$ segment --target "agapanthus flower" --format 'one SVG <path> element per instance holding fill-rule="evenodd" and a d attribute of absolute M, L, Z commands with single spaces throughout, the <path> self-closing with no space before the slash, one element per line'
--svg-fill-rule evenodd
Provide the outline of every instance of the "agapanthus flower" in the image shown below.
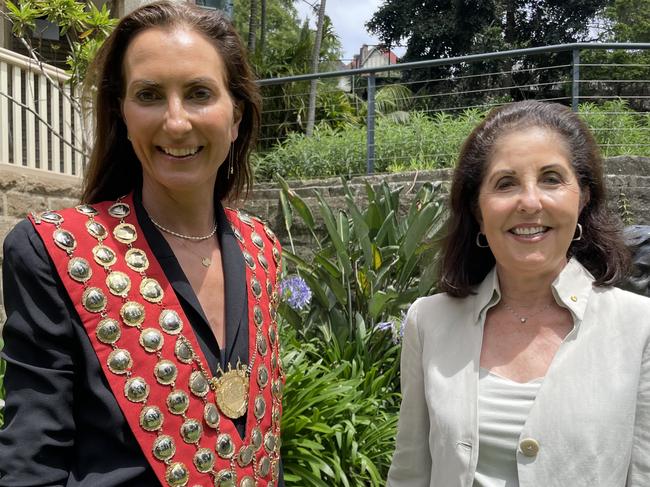
<path fill-rule="evenodd" d="M 292 309 L 298 311 L 304 309 L 310 304 L 312 296 L 312 291 L 302 277 L 295 275 L 282 280 L 280 284 L 280 292 L 282 297 Z"/>
<path fill-rule="evenodd" d="M 392 340 L 394 344 L 398 344 L 402 342 L 404 331 L 404 322 L 406 314 L 404 311 L 400 317 L 391 317 L 392 319 L 388 321 L 378 322 L 374 327 L 375 330 L 382 331 L 386 331 L 390 332 Z"/>

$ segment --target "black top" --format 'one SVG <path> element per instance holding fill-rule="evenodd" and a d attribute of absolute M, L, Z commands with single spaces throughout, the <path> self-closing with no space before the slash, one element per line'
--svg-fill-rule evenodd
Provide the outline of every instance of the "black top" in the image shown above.
<path fill-rule="evenodd" d="M 144 487 L 161 485 L 142 452 L 111 391 L 85 329 L 39 236 L 28 220 L 20 222 L 7 236 L 4 243 L 3 284 L 7 320 L 3 330 L 5 344 L 2 356 L 7 362 L 5 385 L 7 392 L 4 427 L 0 432 L 0 487 L 38 486 L 97 487 L 130 486 Z M 134 198 L 136 216 L 148 243 L 171 285 L 192 327 L 210 369 L 214 375 L 218 365 L 248 363 L 248 309 L 243 255 L 219 202 L 214 203 L 223 262 L 226 310 L 226 348 L 221 351 L 195 294 L 168 244 L 149 219 L 137 193 Z M 242 438 L 245 433 L 246 415 L 234 421 Z M 284 486 L 281 471 L 279 485 Z"/>

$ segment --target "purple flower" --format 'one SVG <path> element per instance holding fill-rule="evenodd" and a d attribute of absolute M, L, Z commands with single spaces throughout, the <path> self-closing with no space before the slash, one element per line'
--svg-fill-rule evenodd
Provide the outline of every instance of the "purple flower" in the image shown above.
<path fill-rule="evenodd" d="M 392 340 L 394 344 L 398 344 L 402 342 L 404 331 L 404 322 L 406 314 L 404 311 L 400 317 L 392 317 L 392 320 L 377 323 L 374 327 L 375 330 L 380 331 L 386 331 L 390 332 Z"/>
<path fill-rule="evenodd" d="M 380 322 L 375 325 L 375 330 L 384 331 L 389 330 L 393 333 L 394 327 L 394 323 L 391 321 L 387 321 L 383 322 Z"/>
<path fill-rule="evenodd" d="M 313 293 L 303 278 L 299 276 L 291 276 L 281 281 L 280 286 L 280 293 L 282 297 L 292 309 L 298 311 L 304 309 L 310 304 Z"/>

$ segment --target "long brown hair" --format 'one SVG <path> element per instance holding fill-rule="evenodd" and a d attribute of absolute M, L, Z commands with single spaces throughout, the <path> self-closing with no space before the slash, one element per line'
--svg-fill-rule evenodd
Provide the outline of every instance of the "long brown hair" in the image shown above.
<path fill-rule="evenodd" d="M 563 105 L 529 100 L 506 105 L 493 110 L 486 117 L 472 132 L 464 143 L 453 176 L 450 197 L 450 216 L 447 235 L 444 242 L 439 289 L 457 297 L 467 296 L 475 285 L 481 282 L 495 264 L 495 258 L 490 248 L 481 248 L 476 245 L 475 240 L 480 228 L 475 216 L 478 208 L 478 194 L 492 151 L 499 138 L 508 133 L 533 127 L 545 128 L 559 135 L 568 147 L 572 166 L 581 189 L 590 196 L 578 219 L 583 229 L 582 239 L 572 242 L 567 255 L 576 257 L 594 276 L 596 285 L 610 285 L 621 279 L 629 267 L 629 253 L 622 239 L 619 220 L 609 213 L 606 206 L 606 192 L 603 179 L 602 158 L 597 144 L 590 130 L 581 118 Z"/>
<path fill-rule="evenodd" d="M 243 43 L 232 25 L 222 12 L 200 8 L 187 3 L 164 0 L 140 7 L 123 18 L 101 47 L 92 65 L 84 87 L 85 95 L 94 99 L 95 141 L 89 163 L 86 169 L 81 200 L 90 203 L 117 198 L 142 185 L 142 167 L 127 138 L 127 130 L 121 114 L 121 100 L 124 96 L 125 86 L 123 70 L 123 58 L 128 46 L 137 34 L 149 28 L 166 28 L 187 27 L 203 35 L 211 42 L 222 58 L 226 69 L 226 82 L 233 100 L 240 108 L 242 116 L 236 141 L 231 147 L 233 164 L 233 174 L 228 174 L 228 164 L 222 164 L 218 171 L 215 187 L 215 197 L 233 199 L 249 191 L 252 179 L 249 157 L 259 132 L 261 99 Z"/>

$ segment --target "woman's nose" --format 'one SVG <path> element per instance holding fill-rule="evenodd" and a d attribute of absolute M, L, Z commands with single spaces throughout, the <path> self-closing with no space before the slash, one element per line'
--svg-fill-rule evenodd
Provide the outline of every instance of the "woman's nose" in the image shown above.
<path fill-rule="evenodd" d="M 189 116 L 183 104 L 182 100 L 177 97 L 170 97 L 168 103 L 164 123 L 164 128 L 170 135 L 182 135 L 189 131 L 192 128 Z"/>
<path fill-rule="evenodd" d="M 536 213 L 542 210 L 542 203 L 541 199 L 542 195 L 539 188 L 535 184 L 523 185 L 520 195 L 518 210 L 523 213 Z"/>

